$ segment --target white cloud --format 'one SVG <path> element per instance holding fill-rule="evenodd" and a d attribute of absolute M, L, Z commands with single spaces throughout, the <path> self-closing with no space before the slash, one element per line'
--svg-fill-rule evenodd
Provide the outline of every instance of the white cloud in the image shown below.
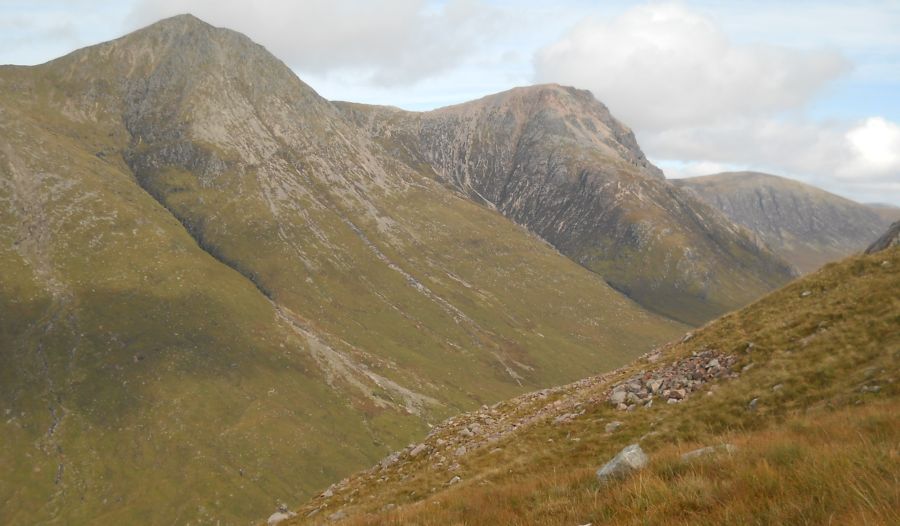
<path fill-rule="evenodd" d="M 571 84 L 590 89 L 627 123 L 640 130 L 660 130 L 678 126 L 702 125 L 740 116 L 768 114 L 801 106 L 827 83 L 847 69 L 847 61 L 836 52 L 821 50 L 810 51 L 763 45 L 737 45 L 710 19 L 678 4 L 651 4 L 633 8 L 612 19 L 586 18 L 559 41 L 538 51 L 535 59 L 536 75 L 539 80 Z"/>
<path fill-rule="evenodd" d="M 41 63 L 69 52 L 78 47 L 119 36 L 117 26 L 123 15 L 120 8 L 115 5 L 103 5 L 93 0 L 74 0 L 70 2 L 41 0 L 25 3 L 0 0 L 0 63 L 31 64 Z"/>
<path fill-rule="evenodd" d="M 364 72 L 370 83 L 387 86 L 409 84 L 457 66 L 491 34 L 497 21 L 493 10 L 478 0 L 452 0 L 436 7 L 425 0 L 271 0 L 264 2 L 248 2 L 213 0 L 142 0 L 135 10 L 133 20 L 140 26 L 174 14 L 189 12 L 210 23 L 240 31 L 264 45 L 277 56 L 302 73 L 324 74 L 351 70 Z"/>
<path fill-rule="evenodd" d="M 686 162 L 674 160 L 664 160 L 656 162 L 657 166 L 664 171 L 666 178 L 672 179 L 676 179 L 692 177 L 712 174 L 730 171 L 738 171 L 745 168 L 733 164 L 708 161 L 690 161 Z"/>
<path fill-rule="evenodd" d="M 641 144 L 661 166 L 669 177 L 685 177 L 727 171 L 749 169 L 790 176 L 843 195 L 863 201 L 886 201 L 900 203 L 900 126 L 882 117 L 874 117 L 856 122 L 809 122 L 801 119 L 741 118 L 717 125 L 677 128 L 663 132 L 646 134 Z"/>
<path fill-rule="evenodd" d="M 873 117 L 848 131 L 844 136 L 854 155 L 852 164 L 837 172 L 838 176 L 849 177 L 900 177 L 900 126 L 879 117 Z"/>
<path fill-rule="evenodd" d="M 849 156 L 848 145 L 844 138 L 845 129 L 836 123 L 826 124 L 806 122 L 798 119 L 744 118 L 736 118 L 715 125 L 673 128 L 665 131 L 645 134 L 642 138 L 642 145 L 657 158 L 780 167 L 781 171 L 814 172 L 829 166 L 828 172 L 832 172 L 835 166 L 845 163 Z"/>
<path fill-rule="evenodd" d="M 896 95 L 900 12 L 894 0 L 863 0 L 853 3 L 762 0 L 748 4 L 686 0 L 685 4 L 650 4 L 635 8 L 630 0 L 591 3 L 575 0 L 550 3 L 533 0 L 165 0 L 0 0 L 0 62 L 36 63 L 58 56 L 78 46 L 106 40 L 164 17 L 189 11 L 213 24 L 239 30 L 267 47 L 326 97 L 423 109 L 459 102 L 537 80 L 562 82 L 590 89 L 634 130 L 645 152 L 670 174 L 693 175 L 729 169 L 754 169 L 792 176 L 858 199 L 888 200 L 900 205 L 900 173 L 897 142 L 900 107 Z M 840 76 L 850 68 L 843 56 L 853 58 L 854 70 Z"/>
<path fill-rule="evenodd" d="M 644 152 L 661 166 L 669 177 L 684 177 L 733 170 L 751 169 L 790 176 L 860 200 L 885 200 L 900 203 L 900 126 L 882 115 L 856 120 L 813 120 L 803 115 L 807 106 L 832 81 L 850 70 L 850 64 L 837 52 L 805 45 L 802 49 L 732 40 L 715 20 L 677 3 L 636 6 L 613 17 L 588 16 L 560 39 L 535 53 L 536 78 L 590 89 L 619 118 L 634 128 Z M 753 26 L 759 36 L 767 36 L 760 15 Z"/>

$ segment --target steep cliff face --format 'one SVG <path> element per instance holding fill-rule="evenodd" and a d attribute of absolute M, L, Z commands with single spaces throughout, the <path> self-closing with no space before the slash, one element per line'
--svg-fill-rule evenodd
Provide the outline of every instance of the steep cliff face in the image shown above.
<path fill-rule="evenodd" d="M 788 266 L 754 241 L 749 235 L 695 197 L 667 183 L 641 152 L 631 131 L 619 122 L 588 92 L 550 84 L 512 90 L 468 103 L 423 113 L 345 103 L 340 105 L 349 118 L 369 131 L 374 140 L 413 168 L 428 173 L 472 199 L 498 211 L 542 237 L 566 255 L 595 272 L 646 307 L 687 323 L 699 323 L 746 303 L 791 278 Z"/>
<path fill-rule="evenodd" d="M 429 423 L 466 408 L 617 365 L 681 330 L 680 325 L 647 312 L 501 215 L 461 197 L 397 159 L 263 49 L 241 35 L 183 15 L 37 67 L 0 67 L 0 385 L 3 438 L 0 442 L 0 522 L 5 524 L 62 523 L 241 523 L 264 514 L 281 499 L 311 491 L 425 433 Z"/>
<path fill-rule="evenodd" d="M 756 172 L 735 172 L 671 181 L 677 186 L 688 189 L 729 217 L 732 221 L 749 229 L 774 251 L 804 272 L 815 270 L 825 263 L 836 260 L 863 249 L 883 232 L 890 222 L 881 217 L 869 207 L 829 193 L 817 188 L 785 178 Z"/>

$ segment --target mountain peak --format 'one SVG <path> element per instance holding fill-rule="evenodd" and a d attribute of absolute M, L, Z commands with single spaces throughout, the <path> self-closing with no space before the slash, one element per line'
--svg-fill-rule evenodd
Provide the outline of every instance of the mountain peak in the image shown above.
<path fill-rule="evenodd" d="M 434 116 L 456 116 L 479 119 L 485 118 L 489 120 L 498 116 L 514 119 L 522 129 L 531 129 L 530 133 L 539 133 L 548 137 L 552 136 L 565 141 L 572 141 L 614 158 L 621 159 L 637 168 L 640 173 L 658 179 L 663 179 L 663 173 L 647 159 L 639 146 L 632 130 L 613 116 L 609 109 L 589 91 L 553 83 L 516 87 L 472 101 L 442 108 L 429 112 Z"/>
<path fill-rule="evenodd" d="M 122 101 L 127 115 L 139 105 L 141 113 L 190 106 L 220 104 L 227 106 L 240 99 L 252 106 L 274 98 L 288 99 L 321 107 L 325 102 L 314 90 L 298 79 L 291 69 L 262 46 L 243 34 L 229 29 L 216 27 L 190 14 L 182 14 L 161 20 L 112 41 L 81 49 L 42 66 L 57 78 L 57 82 L 66 82 L 74 93 L 99 93 L 108 98 L 102 106 L 108 108 L 120 107 Z M 84 107 L 96 106 L 95 101 L 85 101 Z M 176 116 L 167 115 L 166 120 Z"/>
<path fill-rule="evenodd" d="M 187 31 L 201 29 L 219 29 L 190 13 L 185 13 L 162 19 L 143 28 L 143 30 L 149 30 L 154 29 L 158 30 L 179 31 Z"/>
<path fill-rule="evenodd" d="M 716 188 L 720 191 L 726 188 L 742 188 L 756 191 L 761 188 L 767 188 L 782 191 L 788 191 L 819 198 L 844 202 L 848 204 L 858 205 L 858 203 L 803 182 L 783 176 L 753 171 L 736 171 L 734 172 L 725 172 L 682 179 L 673 181 L 676 185 L 701 186 Z"/>
<path fill-rule="evenodd" d="M 506 107 L 523 107 L 527 113 L 537 112 L 550 109 L 562 114 L 578 114 L 598 112 L 604 116 L 604 121 L 615 122 L 620 125 L 611 115 L 608 109 L 603 103 L 596 99 L 590 91 L 553 83 L 540 84 L 514 87 L 504 91 L 488 95 L 478 99 L 438 109 L 436 112 L 460 111 L 468 108 L 472 109 Z"/>
<path fill-rule="evenodd" d="M 261 74 L 260 68 L 265 68 L 267 73 L 281 77 L 294 75 L 289 68 L 262 46 L 240 32 L 214 26 L 191 14 L 181 14 L 158 21 L 111 41 L 80 49 L 49 63 L 53 67 L 69 67 L 68 77 L 89 79 L 98 75 L 121 74 L 131 77 L 149 76 L 164 63 L 168 79 L 179 74 L 196 75 L 213 71 L 218 67 L 233 76 L 245 71 L 255 71 Z M 86 67 L 97 69 L 102 64 L 102 71 L 78 71 Z M 167 69 L 177 66 L 178 70 Z"/>
<path fill-rule="evenodd" d="M 261 46 L 242 33 L 229 29 L 216 27 L 190 14 L 183 14 L 164 19 L 137 30 L 113 42 L 114 44 L 132 46 L 140 48 L 146 47 L 157 53 L 164 51 L 173 51 L 185 57 L 217 57 L 224 61 L 228 59 L 245 59 L 247 54 L 254 54 L 253 59 L 278 60 Z"/>

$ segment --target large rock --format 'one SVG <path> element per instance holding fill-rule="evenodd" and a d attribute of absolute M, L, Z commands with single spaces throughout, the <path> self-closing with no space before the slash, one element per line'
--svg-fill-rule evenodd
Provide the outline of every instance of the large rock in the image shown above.
<path fill-rule="evenodd" d="M 601 484 L 605 484 L 613 480 L 623 478 L 630 474 L 643 468 L 648 464 L 649 458 L 638 444 L 633 444 L 626 447 L 596 472 L 596 477 Z"/>
<path fill-rule="evenodd" d="M 877 240 L 867 248 L 866 253 L 870 254 L 884 250 L 894 246 L 900 246 L 900 220 L 891 225 L 887 232 L 886 232 Z"/>
<path fill-rule="evenodd" d="M 620 404 L 624 402 L 628 393 L 622 389 L 618 389 L 613 391 L 609 397 L 609 401 L 612 405 L 616 405 Z"/>
<path fill-rule="evenodd" d="M 410 452 L 410 457 L 415 457 L 424 452 L 428 452 L 429 446 L 423 443 L 424 444 L 419 444 L 414 447 Z"/>
<path fill-rule="evenodd" d="M 296 513 L 288 511 L 277 511 L 270 516 L 267 521 L 267 526 L 274 526 L 285 520 L 295 516 Z"/>

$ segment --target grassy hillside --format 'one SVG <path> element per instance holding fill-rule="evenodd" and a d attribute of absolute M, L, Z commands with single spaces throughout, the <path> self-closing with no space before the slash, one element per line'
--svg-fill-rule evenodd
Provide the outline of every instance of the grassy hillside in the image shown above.
<path fill-rule="evenodd" d="M 318 523 L 334 519 L 340 524 L 828 524 L 896 524 L 900 518 L 900 464 L 898 460 L 900 392 L 900 297 L 900 247 L 828 265 L 747 307 L 711 323 L 678 342 L 664 346 L 616 372 L 525 396 L 452 419 L 434 430 L 414 457 L 408 448 L 395 458 L 335 485 L 305 506 L 289 524 Z M 608 401 L 617 386 L 663 378 L 685 368 L 698 372 L 682 402 L 665 403 L 672 394 L 654 398 L 649 408 L 638 402 L 633 410 L 619 410 Z M 639 443 L 650 459 L 647 468 L 602 487 L 593 472 L 627 445 Z M 734 450 L 683 461 L 680 455 L 703 446 L 735 445 Z"/>
<path fill-rule="evenodd" d="M 244 37 L 184 15 L 36 67 L 0 67 L 0 416 L 0 524 L 245 523 L 286 501 L 293 502 L 425 434 L 429 426 L 456 412 L 617 366 L 681 331 L 683 326 L 647 312 L 519 226 L 391 160 L 278 60 Z"/>
<path fill-rule="evenodd" d="M 278 318 L 273 306 L 247 279 L 202 251 L 179 223 L 140 188 L 120 165 L 100 160 L 79 143 L 35 127 L 26 116 L 14 113 L 15 118 L 1 120 L 0 135 L 11 142 L 0 154 L 0 313 L 0 404 L 4 430 L 0 442 L 0 523 L 31 524 L 55 520 L 70 524 L 106 522 L 167 522 L 179 517 L 248 517 L 268 508 L 274 496 L 295 489 L 286 483 L 299 469 L 310 473 L 307 484 L 327 480 L 381 452 L 383 442 L 405 440 L 425 424 L 397 415 L 382 424 L 376 413 L 367 422 L 343 392 L 329 386 L 299 335 Z M 356 448 L 335 448 L 335 443 L 354 443 Z"/>
<path fill-rule="evenodd" d="M 793 278 L 791 267 L 710 206 L 664 180 L 660 171 L 646 159 L 631 131 L 587 91 L 551 84 L 516 88 L 469 102 L 427 112 L 408 112 L 392 108 L 343 103 L 337 106 L 397 159 L 413 169 L 432 176 L 470 199 L 496 210 L 540 236 L 564 254 L 590 270 L 646 308 L 694 326 L 743 306 Z"/>

